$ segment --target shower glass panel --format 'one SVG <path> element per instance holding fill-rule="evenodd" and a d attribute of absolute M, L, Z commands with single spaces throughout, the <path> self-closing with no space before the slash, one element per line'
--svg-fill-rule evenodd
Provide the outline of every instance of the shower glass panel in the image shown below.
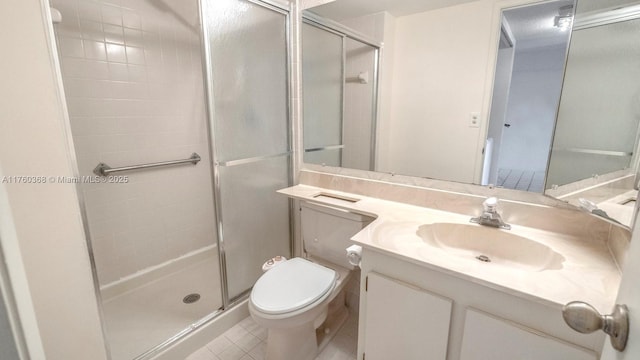
<path fill-rule="evenodd" d="M 213 92 L 217 161 L 229 161 L 284 153 L 289 150 L 288 129 L 286 14 L 272 10 L 248 1 L 238 0 L 217 0 L 210 1 L 206 12 L 210 43 L 213 81 Z"/>
<path fill-rule="evenodd" d="M 343 89 L 344 75 L 343 36 L 330 31 L 303 22 L 302 27 L 302 52 L 304 108 L 304 127 L 303 131 L 305 152 L 303 160 L 307 163 L 321 163 L 331 166 L 342 166 L 342 144 Z"/>
<path fill-rule="evenodd" d="M 20 359 L 17 348 L 18 349 L 9 319 L 8 309 L 5 305 L 1 290 L 0 292 L 0 359 Z"/>
<path fill-rule="evenodd" d="M 20 359 L 20 355 L 24 353 L 24 343 L 20 328 L 17 323 L 17 311 L 13 294 L 8 277 L 5 257 L 0 247 L 0 359 Z"/>
<path fill-rule="evenodd" d="M 637 19 L 574 30 L 572 35 L 560 105 L 548 173 L 547 186 L 561 185 L 630 167 L 637 148 L 638 130 L 640 108 L 638 104 L 638 80 L 640 76 L 640 44 L 636 35 L 640 32 L 640 20 Z"/>
<path fill-rule="evenodd" d="M 213 188 L 201 55 L 201 32 L 197 0 L 146 0 L 124 1 L 96 0 L 51 0 L 51 5 L 62 13 L 62 21 L 54 26 L 75 151 L 80 175 L 90 177 L 98 163 L 106 163 L 113 168 L 189 158 L 193 152 L 201 157 L 201 162 L 117 173 L 118 177 L 99 177 L 100 182 L 79 183 L 86 208 L 86 218 L 102 301 L 103 319 L 112 360 L 130 360 L 171 338 L 194 323 L 222 307 Z"/>
<path fill-rule="evenodd" d="M 265 260 L 276 255 L 290 256 L 289 203 L 287 199 L 275 191 L 289 186 L 289 158 L 284 156 L 233 166 L 224 166 L 220 168 L 222 211 L 224 222 L 224 236 L 229 294 L 231 298 L 238 296 L 251 287 L 262 273 L 261 267 Z"/>
<path fill-rule="evenodd" d="M 288 109 L 287 13 L 271 6 L 257 2 L 241 0 L 210 0 L 202 3 L 210 55 L 208 72 L 211 79 L 209 103 L 215 137 L 215 170 L 218 175 L 217 184 L 221 194 L 218 204 L 222 250 L 227 279 L 228 298 L 232 300 L 250 289 L 261 274 L 261 266 L 268 259 L 277 255 L 290 256 L 290 222 L 289 199 L 274 192 L 290 184 L 290 151 Z"/>
<path fill-rule="evenodd" d="M 375 115 L 376 80 L 378 49 L 360 41 L 346 37 L 345 42 L 345 70 L 343 136 L 342 167 L 375 171 L 373 146 L 375 141 L 374 137 L 376 124 Z"/>

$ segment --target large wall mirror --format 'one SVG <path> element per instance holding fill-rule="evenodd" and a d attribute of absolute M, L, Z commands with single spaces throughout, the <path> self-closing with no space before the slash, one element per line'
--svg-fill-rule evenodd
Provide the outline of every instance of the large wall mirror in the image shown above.
<path fill-rule="evenodd" d="M 640 71 L 640 47 L 635 40 L 640 29 L 640 7 L 627 0 L 455 0 L 434 2 L 401 0 L 387 1 L 336 0 L 305 10 L 302 34 L 305 163 L 398 174 L 542 193 L 564 200 L 628 226 L 634 211 L 640 101 L 636 72 Z"/>

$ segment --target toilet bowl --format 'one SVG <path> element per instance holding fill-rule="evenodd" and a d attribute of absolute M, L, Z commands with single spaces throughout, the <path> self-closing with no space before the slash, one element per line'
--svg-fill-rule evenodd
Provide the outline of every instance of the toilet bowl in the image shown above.
<path fill-rule="evenodd" d="M 301 258 L 294 258 L 279 265 L 265 273 L 255 284 L 250 297 L 249 306 L 250 312 L 256 323 L 268 329 L 266 359 L 315 359 L 318 349 L 315 329 L 324 321 L 327 315 L 328 305 L 332 298 L 336 284 L 337 273 L 333 270 Z"/>
<path fill-rule="evenodd" d="M 350 277 L 353 266 L 348 263 L 345 250 L 350 244 L 350 238 L 370 222 L 369 218 L 337 209 L 311 204 L 301 204 L 301 213 L 303 240 L 309 258 L 295 258 L 283 262 L 264 273 L 257 281 L 252 290 L 249 301 L 249 310 L 253 319 L 268 330 L 266 360 L 311 360 L 317 358 L 319 347 L 316 329 L 323 325 L 326 333 L 337 331 L 336 324 L 324 325 L 331 307 L 332 318 L 345 319 L 347 315 L 344 299 L 340 294 L 344 294 L 344 288 Z M 326 344 L 327 340 L 326 336 L 322 344 Z"/>

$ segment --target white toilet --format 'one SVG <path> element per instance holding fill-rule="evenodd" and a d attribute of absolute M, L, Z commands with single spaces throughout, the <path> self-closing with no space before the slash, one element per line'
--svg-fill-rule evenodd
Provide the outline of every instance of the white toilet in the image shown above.
<path fill-rule="evenodd" d="M 319 349 L 319 337 L 324 337 L 323 345 L 329 340 L 324 333 L 334 334 L 347 315 L 343 290 L 349 279 L 354 266 L 348 263 L 345 249 L 351 245 L 350 238 L 370 222 L 370 218 L 335 208 L 307 203 L 302 203 L 301 208 L 302 238 L 307 258 L 294 258 L 278 265 L 263 274 L 257 281 L 252 290 L 249 302 L 250 314 L 255 321 L 268 330 L 266 360 L 311 360 L 317 357 Z M 316 331 L 321 325 L 323 331 Z"/>

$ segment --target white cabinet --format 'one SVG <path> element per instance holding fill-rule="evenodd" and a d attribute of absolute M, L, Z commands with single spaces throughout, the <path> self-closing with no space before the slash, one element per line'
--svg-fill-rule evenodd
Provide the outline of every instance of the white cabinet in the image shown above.
<path fill-rule="evenodd" d="M 594 352 L 588 351 L 539 332 L 489 315 L 473 309 L 467 309 L 465 319 L 464 330 L 460 360 L 537 360 L 541 359 L 548 360 L 596 360 L 597 356 Z"/>
<path fill-rule="evenodd" d="M 361 272 L 360 320 L 358 338 L 358 360 L 405 360 L 409 359 L 440 360 L 597 360 L 605 339 L 604 333 L 581 334 L 574 331 L 565 324 L 559 307 L 535 301 L 534 296 L 521 296 L 515 292 L 493 287 L 434 268 L 368 248 L 363 248 Z"/>
<path fill-rule="evenodd" d="M 369 273 L 367 282 L 365 319 L 366 323 L 365 348 L 366 360 L 382 360 L 397 359 L 408 360 L 419 359 L 442 360 L 446 359 L 452 301 L 409 284 L 374 273 Z"/>

